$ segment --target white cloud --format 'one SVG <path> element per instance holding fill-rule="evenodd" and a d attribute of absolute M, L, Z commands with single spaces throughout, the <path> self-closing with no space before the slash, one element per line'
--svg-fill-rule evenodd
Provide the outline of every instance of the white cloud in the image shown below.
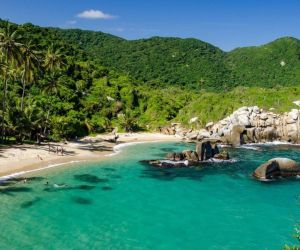
<path fill-rule="evenodd" d="M 89 9 L 91 10 L 86 10 L 81 13 L 80 13 L 76 16 L 80 18 L 93 19 L 111 19 L 116 18 L 116 16 L 105 13 L 103 11 L 99 10 Z"/>

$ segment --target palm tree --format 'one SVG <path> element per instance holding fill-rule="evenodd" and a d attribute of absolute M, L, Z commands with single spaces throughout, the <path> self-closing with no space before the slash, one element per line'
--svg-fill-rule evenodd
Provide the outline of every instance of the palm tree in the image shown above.
<path fill-rule="evenodd" d="M 43 123 L 47 124 L 48 122 L 49 117 L 51 109 L 51 94 L 57 95 L 61 86 L 60 82 L 58 81 L 59 75 L 59 71 L 65 66 L 64 59 L 64 58 L 59 49 L 55 49 L 53 43 L 48 49 L 45 58 L 44 63 L 44 67 L 49 73 L 48 77 L 47 78 L 47 83 L 43 86 L 44 93 L 45 91 L 48 96 L 48 105 L 49 105 L 47 113 L 45 122 Z M 46 132 L 47 127 L 45 126 L 43 130 L 45 136 Z"/>
<path fill-rule="evenodd" d="M 6 111 L 6 106 L 7 90 L 9 77 L 8 76 L 8 71 L 10 67 L 16 67 L 20 65 L 22 60 L 21 53 L 21 48 L 22 44 L 18 42 L 19 37 L 18 34 L 17 30 L 13 31 L 12 32 L 11 26 L 9 22 L 6 22 L 4 29 L 0 32 L 0 49 L 2 57 L 3 63 L 2 62 L 3 78 L 3 93 L 2 108 L 1 135 L 1 139 L 3 143 L 5 135 L 4 120 L 4 115 Z"/>
<path fill-rule="evenodd" d="M 54 50 L 54 45 L 52 44 L 48 49 L 45 58 L 44 65 L 45 69 L 52 73 L 57 70 L 58 70 L 63 66 L 65 65 L 63 56 L 60 51 L 59 49 Z"/>
<path fill-rule="evenodd" d="M 29 42 L 25 44 L 22 48 L 22 50 L 24 58 L 21 75 L 22 75 L 21 80 L 22 78 L 22 90 L 21 107 L 21 111 L 23 111 L 24 107 L 24 100 L 26 85 L 33 82 L 35 79 L 35 72 L 39 65 L 39 60 L 37 56 L 37 50 L 36 52 L 30 40 Z"/>

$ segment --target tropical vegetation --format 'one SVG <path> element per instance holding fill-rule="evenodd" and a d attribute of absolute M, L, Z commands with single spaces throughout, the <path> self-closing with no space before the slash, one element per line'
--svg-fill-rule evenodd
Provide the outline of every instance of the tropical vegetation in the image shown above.
<path fill-rule="evenodd" d="M 293 108 L 292 100 L 300 99 L 300 41 L 293 38 L 283 38 L 261 47 L 242 48 L 229 52 L 225 52 L 207 43 L 194 39 L 164 38 L 156 37 L 149 39 L 130 41 L 100 32 L 37 27 L 31 24 L 18 25 L 0 20 L 0 134 L 1 144 L 13 140 L 21 143 L 25 140 L 37 141 L 75 138 L 89 134 L 107 132 L 116 127 L 123 131 L 154 130 L 175 120 L 187 125 L 191 117 L 199 116 L 199 123 L 195 126 L 202 126 L 209 121 L 215 121 L 229 114 L 238 107 L 248 105 L 257 105 L 266 109 L 273 108 L 280 113 Z"/>

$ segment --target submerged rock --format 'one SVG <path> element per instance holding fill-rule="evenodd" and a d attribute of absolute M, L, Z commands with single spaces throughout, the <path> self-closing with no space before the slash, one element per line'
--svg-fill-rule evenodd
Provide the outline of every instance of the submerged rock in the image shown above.
<path fill-rule="evenodd" d="M 298 175 L 300 175 L 300 164 L 293 160 L 286 158 L 274 158 L 261 165 L 253 172 L 253 176 L 258 179 L 263 181 L 266 180 L 270 180 L 277 179 L 281 177 L 294 177 Z"/>

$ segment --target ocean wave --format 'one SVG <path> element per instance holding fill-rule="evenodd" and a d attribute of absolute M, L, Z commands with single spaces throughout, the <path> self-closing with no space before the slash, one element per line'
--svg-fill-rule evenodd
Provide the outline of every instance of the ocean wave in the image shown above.
<path fill-rule="evenodd" d="M 242 145 L 242 146 L 236 148 L 248 149 L 252 150 L 261 151 L 261 148 L 254 146 L 247 144 L 246 145 Z"/>
<path fill-rule="evenodd" d="M 253 146 L 272 146 L 281 145 L 285 145 L 300 146 L 300 144 L 290 143 L 292 142 L 280 141 L 274 141 L 270 142 L 266 142 L 254 143 L 249 143 L 244 145 Z"/>

